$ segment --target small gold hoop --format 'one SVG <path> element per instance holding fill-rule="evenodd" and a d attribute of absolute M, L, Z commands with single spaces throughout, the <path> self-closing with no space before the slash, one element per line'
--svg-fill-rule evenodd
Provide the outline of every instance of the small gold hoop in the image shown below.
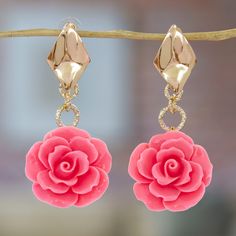
<path fill-rule="evenodd" d="M 62 82 L 59 87 L 59 91 L 61 95 L 65 100 L 67 102 L 69 102 L 78 95 L 79 91 L 79 87 L 77 83 L 73 88 L 69 89 L 67 89 L 63 86 Z"/>
<path fill-rule="evenodd" d="M 69 104 L 66 103 L 64 104 L 58 108 L 57 112 L 56 113 L 56 123 L 58 127 L 60 127 L 64 126 L 64 125 L 61 119 L 61 116 L 64 111 L 68 112 L 71 111 L 74 113 L 74 117 L 72 125 L 74 126 L 78 126 L 77 125 L 79 121 L 80 115 L 80 113 L 77 107 L 73 104 L 69 103 Z"/>
<path fill-rule="evenodd" d="M 167 100 L 172 100 L 176 102 L 179 101 L 180 101 L 181 98 L 183 94 L 183 90 L 179 91 L 180 92 L 175 92 L 169 84 L 167 84 L 164 90 L 164 95 L 169 99 Z M 171 88 L 173 91 L 173 92 L 171 95 L 170 92 Z"/>
<path fill-rule="evenodd" d="M 177 105 L 173 105 L 175 106 L 168 106 L 164 108 L 160 111 L 159 118 L 158 117 L 160 125 L 163 129 L 167 131 L 174 130 L 181 130 L 184 126 L 186 119 L 186 114 L 184 110 L 179 106 Z M 165 115 L 168 111 L 169 112 L 173 114 L 177 112 L 179 112 L 180 116 L 181 116 L 181 120 L 178 126 L 177 127 L 171 126 L 167 126 L 163 119 Z"/>

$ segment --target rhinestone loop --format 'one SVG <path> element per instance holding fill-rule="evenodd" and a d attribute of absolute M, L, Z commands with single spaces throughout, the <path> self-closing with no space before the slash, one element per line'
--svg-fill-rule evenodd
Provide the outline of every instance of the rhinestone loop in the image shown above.
<path fill-rule="evenodd" d="M 164 108 L 160 111 L 159 117 L 159 121 L 161 128 L 162 128 L 167 131 L 174 130 L 181 130 L 183 127 L 185 123 L 186 119 L 186 114 L 184 110 L 179 106 L 177 105 L 173 105 L 175 106 L 168 106 Z M 179 112 L 180 116 L 181 116 L 181 120 L 178 126 L 177 127 L 171 126 L 167 126 L 165 122 L 164 121 L 164 117 L 167 112 L 170 112 L 172 114 Z"/>
<path fill-rule="evenodd" d="M 64 126 L 64 125 L 61 119 L 61 116 L 64 111 L 68 112 L 71 111 L 74 113 L 74 117 L 72 125 L 74 126 L 78 126 L 77 125 L 79 121 L 80 115 L 80 113 L 77 107 L 73 104 L 69 103 L 66 103 L 64 104 L 58 108 L 58 109 L 56 113 L 56 123 L 58 127 L 60 127 Z"/>

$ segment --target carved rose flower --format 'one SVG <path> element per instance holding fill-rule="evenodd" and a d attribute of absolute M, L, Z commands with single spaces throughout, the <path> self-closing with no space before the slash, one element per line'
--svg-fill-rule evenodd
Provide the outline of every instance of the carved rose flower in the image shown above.
<path fill-rule="evenodd" d="M 111 156 L 105 143 L 99 139 L 93 138 L 86 131 L 73 127 L 60 127 L 46 134 L 43 140 L 34 144 L 29 151 L 26 157 L 26 162 L 25 171 L 26 175 L 33 183 L 33 192 L 38 199 L 53 206 L 64 208 L 72 206 L 82 207 L 91 204 L 102 196 L 106 190 L 109 182 L 108 175 L 111 168 Z"/>
<path fill-rule="evenodd" d="M 131 155 L 128 171 L 130 175 L 136 182 L 133 188 L 136 198 L 144 203 L 149 210 L 156 211 L 161 211 L 165 210 L 176 211 L 183 211 L 192 207 L 198 203 L 204 195 L 205 189 L 211 182 L 213 167 L 204 148 L 198 145 L 194 144 L 192 139 L 185 134 L 179 131 L 170 131 L 163 134 L 156 135 L 152 137 L 149 143 L 143 143 L 137 146 Z"/>

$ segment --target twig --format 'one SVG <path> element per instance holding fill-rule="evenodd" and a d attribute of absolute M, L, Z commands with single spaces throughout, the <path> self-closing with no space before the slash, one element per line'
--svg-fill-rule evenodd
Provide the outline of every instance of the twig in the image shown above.
<path fill-rule="evenodd" d="M 166 34 L 153 33 L 149 33 L 137 32 L 122 30 L 114 30 L 112 31 L 77 31 L 81 37 L 94 38 L 112 38 L 123 39 L 144 40 L 163 40 Z M 211 41 L 218 41 L 225 40 L 233 38 L 236 38 L 236 28 L 231 29 L 218 31 L 206 32 L 198 32 L 184 33 L 184 34 L 188 40 Z M 30 29 L 28 30 L 22 30 L 10 31 L 0 32 L 0 38 L 13 37 L 24 37 L 47 36 L 58 36 L 61 30 L 53 29 Z"/>

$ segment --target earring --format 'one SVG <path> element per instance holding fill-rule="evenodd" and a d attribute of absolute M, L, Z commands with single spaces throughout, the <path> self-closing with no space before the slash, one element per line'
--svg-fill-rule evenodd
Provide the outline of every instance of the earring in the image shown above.
<path fill-rule="evenodd" d="M 205 192 L 206 187 L 210 184 L 212 176 L 212 165 L 204 148 L 199 145 L 194 144 L 193 140 L 184 133 L 179 131 L 183 127 L 186 120 L 186 115 L 184 111 L 177 103 L 181 98 L 183 94 L 183 88 L 196 62 L 196 57 L 191 47 L 179 28 L 173 25 L 169 30 L 154 60 L 155 66 L 167 83 L 164 93 L 169 101 L 168 106 L 162 109 L 159 115 L 159 122 L 161 127 L 168 132 L 162 134 L 158 134 L 153 136 L 148 143 L 140 143 L 134 150 L 131 155 L 128 170 L 129 174 L 136 182 L 133 188 L 136 198 L 144 203 L 149 210 L 156 211 L 162 211 L 166 210 L 173 211 L 184 211 L 196 205 L 202 198 Z M 179 113 L 181 117 L 181 122 L 177 127 L 171 126 L 167 126 L 164 120 L 164 115 L 169 112 L 170 114 Z"/>
<path fill-rule="evenodd" d="M 75 25 L 71 23 L 67 23 L 64 27 L 48 57 L 48 64 L 58 77 L 60 84 L 59 89 L 60 93 L 64 99 L 64 104 L 56 111 L 56 123 L 58 127 L 45 135 L 42 141 L 36 142 L 27 153 L 25 171 L 27 178 L 33 182 L 32 190 L 37 199 L 41 201 L 56 207 L 64 208 L 72 206 L 81 207 L 89 205 L 100 198 L 104 193 L 108 187 L 109 180 L 108 175 L 111 168 L 111 156 L 105 143 L 99 139 L 94 138 L 86 131 L 75 127 L 78 123 L 80 114 L 78 108 L 70 102 L 78 93 L 78 81 L 89 63 L 90 59 L 80 37 L 76 31 Z M 64 126 L 60 115 L 65 111 L 67 112 L 72 111 L 74 114 L 73 126 Z"/>

